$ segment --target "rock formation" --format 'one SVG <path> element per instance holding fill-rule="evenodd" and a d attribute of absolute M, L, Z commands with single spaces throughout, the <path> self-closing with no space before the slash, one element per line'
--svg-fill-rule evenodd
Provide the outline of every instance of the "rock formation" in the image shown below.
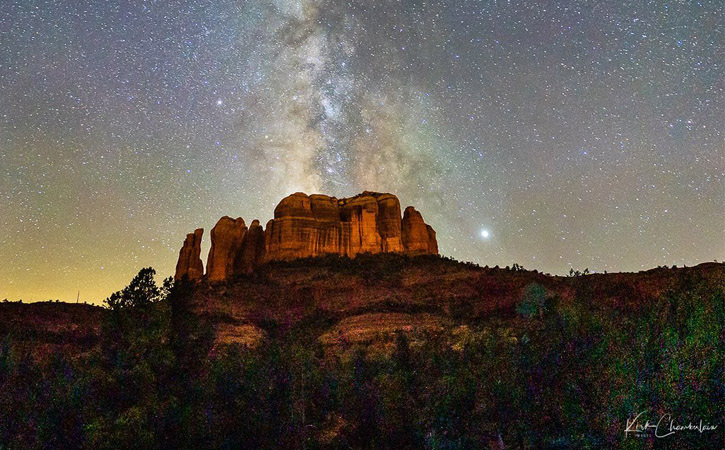
<path fill-rule="evenodd" d="M 227 279 L 234 274 L 234 270 L 235 260 L 242 247 L 243 241 L 247 232 L 247 227 L 242 218 L 233 219 L 227 216 L 223 216 L 217 223 L 211 231 L 211 248 L 208 256 L 207 269 L 207 278 L 211 281 L 219 281 Z"/>
<path fill-rule="evenodd" d="M 404 252 L 401 227 L 400 203 L 394 195 L 366 191 L 354 197 L 341 199 L 317 194 L 308 196 L 302 193 L 295 193 L 282 200 L 275 210 L 274 219 L 268 223 L 266 234 L 266 260 L 280 260 L 331 254 L 353 257 L 361 253 Z"/>
<path fill-rule="evenodd" d="M 331 253 L 338 253 L 341 245 L 341 226 L 336 198 L 320 195 L 308 196 L 302 193 L 295 193 L 283 199 L 274 210 L 274 219 L 268 223 L 265 233 L 266 260 L 285 260 Z"/>
<path fill-rule="evenodd" d="M 394 252 L 415 255 L 438 253 L 435 231 L 423 221 L 421 214 L 412 207 L 408 207 L 402 220 L 399 200 L 393 194 L 370 192 L 366 191 L 354 197 L 338 199 L 327 195 L 296 193 L 285 198 L 275 207 L 274 218 L 268 222 L 265 231 L 257 220 L 253 221 L 248 231 L 242 218 L 234 219 L 224 216 L 211 231 L 212 243 L 207 266 L 207 280 L 222 281 L 236 274 L 251 274 L 257 266 L 267 261 L 286 260 L 332 254 L 351 257 L 364 253 L 375 253 Z M 177 268 L 177 279 L 189 271 L 182 262 L 187 245 L 186 241 Z"/>
<path fill-rule="evenodd" d="M 381 237 L 382 252 L 403 252 L 404 250 L 402 239 L 401 218 L 401 210 L 400 203 L 397 197 L 391 194 L 381 194 L 377 199 L 379 209 L 379 213 L 377 217 L 377 227 Z"/>
<path fill-rule="evenodd" d="M 234 270 L 234 274 L 249 274 L 253 272 L 255 268 L 263 262 L 265 255 L 265 233 L 259 221 L 255 219 L 251 224 L 242 243 L 241 249 L 235 259 Z"/>
<path fill-rule="evenodd" d="M 191 280 L 200 279 L 203 275 L 203 264 L 200 257 L 201 249 L 201 242 L 204 229 L 200 228 L 191 233 L 187 234 L 186 238 L 180 251 L 174 278 L 179 280 L 186 276 Z"/>
<path fill-rule="evenodd" d="M 435 232 L 432 228 L 424 222 L 421 214 L 413 206 L 408 206 L 405 210 L 402 222 L 402 235 L 403 245 L 406 253 L 413 255 L 424 254 L 438 254 L 437 242 Z"/>

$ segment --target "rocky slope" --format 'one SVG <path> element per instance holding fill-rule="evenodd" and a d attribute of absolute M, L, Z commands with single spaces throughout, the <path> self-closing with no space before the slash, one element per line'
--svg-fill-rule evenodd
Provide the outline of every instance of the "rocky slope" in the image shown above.
<path fill-rule="evenodd" d="M 221 283 L 192 283 L 190 310 L 213 330 L 216 346 L 235 343 L 256 347 L 267 335 L 303 329 L 330 349 L 349 344 L 377 345 L 391 342 L 396 333 L 434 332 L 493 318 L 508 319 L 518 316 L 516 310 L 526 288 L 534 283 L 543 287 L 548 301 L 571 302 L 576 298 L 604 309 L 615 309 L 626 315 L 636 314 L 668 292 L 686 289 L 688 283 L 701 283 L 715 290 L 725 287 L 725 263 L 705 263 L 694 267 L 672 269 L 662 268 L 636 273 L 593 274 L 574 277 L 551 276 L 533 271 L 481 267 L 435 256 L 410 257 L 403 254 L 361 255 L 354 259 L 332 256 L 265 263 L 248 275 L 239 275 Z M 98 307 L 60 303 L 38 303 L 34 304 L 0 303 L 0 337 L 13 336 L 14 342 L 26 342 L 46 351 L 61 345 L 83 351 L 97 342 L 101 319 L 109 311 Z"/>
<path fill-rule="evenodd" d="M 363 255 L 355 259 L 328 257 L 266 264 L 251 276 L 239 277 L 222 284 L 203 283 L 196 285 L 192 302 L 193 310 L 215 328 L 218 344 L 239 343 L 255 346 L 266 334 L 312 326 L 319 340 L 326 345 L 349 343 L 373 344 L 388 341 L 397 332 L 437 331 L 494 317 L 509 318 L 517 315 L 516 309 L 527 287 L 535 283 L 543 287 L 548 301 L 569 302 L 584 298 L 602 308 L 613 308 L 632 315 L 670 290 L 680 289 L 684 280 L 702 280 L 713 288 L 725 286 L 725 263 L 706 263 L 692 268 L 658 269 L 636 273 L 597 274 L 574 277 L 549 276 L 535 271 L 483 268 L 434 256 L 412 257 L 397 254 Z"/>
<path fill-rule="evenodd" d="M 97 345 L 103 316 L 107 311 L 100 307 L 86 304 L 72 304 L 60 302 L 42 302 L 30 303 L 9 302 L 0 304 L 0 340 L 10 344 L 24 346 L 36 357 L 45 358 L 61 352 L 77 353 L 88 350 Z"/>

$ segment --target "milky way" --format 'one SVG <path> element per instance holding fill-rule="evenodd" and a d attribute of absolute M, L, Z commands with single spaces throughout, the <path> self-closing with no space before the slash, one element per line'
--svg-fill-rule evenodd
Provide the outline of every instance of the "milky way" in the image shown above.
<path fill-rule="evenodd" d="M 33 300 L 56 299 L 98 302 L 123 285 L 143 266 L 154 266 L 162 276 L 171 274 L 184 235 L 200 225 L 209 230 L 222 214 L 266 221 L 281 198 L 295 191 L 348 196 L 367 190 L 396 192 L 404 206 L 413 203 L 437 231 L 442 254 L 484 265 L 518 265 L 553 273 L 588 268 L 593 271 L 630 271 L 662 265 L 690 265 L 725 257 L 725 129 L 723 7 L 721 2 L 363 1 L 221 1 L 109 3 L 72 1 L 39 2 L 7 0 L 0 4 L 0 221 L 0 298 Z"/>

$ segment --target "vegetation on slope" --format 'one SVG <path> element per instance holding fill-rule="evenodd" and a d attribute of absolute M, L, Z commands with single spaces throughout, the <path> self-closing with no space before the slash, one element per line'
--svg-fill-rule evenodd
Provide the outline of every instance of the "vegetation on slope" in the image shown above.
<path fill-rule="evenodd" d="M 0 347 L 0 448 L 480 448 L 505 446 L 511 448 L 646 448 L 663 443 L 674 448 L 722 448 L 723 361 L 725 312 L 725 268 L 721 265 L 642 273 L 553 278 L 524 271 L 486 270 L 436 258 L 299 261 L 271 266 L 261 273 L 223 285 L 166 284 L 166 288 L 155 286 L 152 270 L 144 269 L 128 288 L 113 297 L 102 319 L 97 346 L 84 354 L 62 352 L 40 359 L 29 352 L 21 332 L 7 334 Z M 683 431 L 659 440 L 649 431 L 642 437 L 624 434 L 627 422 L 641 412 L 652 422 L 669 413 L 676 423 L 702 422 L 720 426 L 711 432 Z M 228 332 L 243 325 L 261 331 L 253 345 L 218 338 L 221 327 Z"/>

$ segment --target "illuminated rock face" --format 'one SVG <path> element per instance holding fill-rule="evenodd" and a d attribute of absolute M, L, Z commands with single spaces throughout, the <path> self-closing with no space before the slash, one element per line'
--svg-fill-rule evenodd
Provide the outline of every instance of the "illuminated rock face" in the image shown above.
<path fill-rule="evenodd" d="M 327 195 L 296 193 L 285 198 L 275 207 L 274 218 L 267 223 L 265 231 L 256 219 L 248 230 L 241 218 L 222 217 L 212 231 L 212 244 L 208 260 L 206 277 L 210 281 L 221 281 L 237 274 L 251 274 L 257 266 L 267 261 L 286 260 L 332 254 L 351 257 L 364 253 L 372 254 L 389 252 L 404 253 L 414 255 L 438 253 L 435 231 L 423 221 L 421 214 L 412 207 L 407 207 L 402 221 L 399 199 L 391 194 L 366 191 L 354 197 L 338 199 Z M 183 248 L 178 265 L 183 266 L 181 257 L 185 253 Z"/>
<path fill-rule="evenodd" d="M 423 221 L 422 215 L 414 207 L 410 206 L 406 208 L 402 222 L 402 236 L 403 244 L 406 253 L 413 255 L 426 254 L 438 254 L 438 249 L 435 231 Z"/>
<path fill-rule="evenodd" d="M 266 260 L 282 260 L 331 254 L 352 257 L 362 253 L 404 252 L 401 223 L 400 203 L 394 195 L 367 191 L 354 197 L 339 199 L 323 195 L 308 195 L 301 193 L 295 193 L 282 200 L 275 210 L 275 218 L 268 223 L 266 234 Z"/>
<path fill-rule="evenodd" d="M 339 253 L 341 245 L 341 225 L 339 217 L 339 212 L 336 199 L 322 195 L 316 195 L 308 196 L 302 193 L 296 193 L 284 198 L 274 210 L 274 219 L 268 222 L 265 233 L 266 251 L 266 260 L 285 260 L 331 253 Z"/>
<path fill-rule="evenodd" d="M 227 216 L 223 216 L 217 223 L 211 231 L 211 248 L 208 256 L 207 267 L 207 279 L 211 281 L 219 281 L 227 279 L 234 274 L 235 264 L 235 260 L 242 247 L 243 241 L 247 233 L 247 227 L 242 218 L 233 219 Z"/>
<path fill-rule="evenodd" d="M 263 262 L 265 253 L 265 237 L 264 230 L 258 220 L 254 220 L 251 224 L 242 243 L 241 249 L 235 258 L 234 271 L 235 274 L 251 274 L 257 266 Z"/>
<path fill-rule="evenodd" d="M 381 248 L 383 252 L 400 252 L 404 251 L 402 239 L 401 218 L 400 220 L 401 210 L 400 203 L 397 197 L 391 194 L 382 194 L 376 199 L 378 204 L 377 229 L 381 238 Z"/>
<path fill-rule="evenodd" d="M 203 275 L 203 264 L 200 258 L 201 242 L 204 229 L 195 229 L 194 233 L 187 234 L 186 238 L 180 251 L 179 258 L 177 264 L 174 278 L 180 280 L 186 276 L 191 280 L 195 280 L 200 279 Z"/>
<path fill-rule="evenodd" d="M 282 200 L 274 211 L 274 219 L 267 224 L 266 236 L 267 260 L 291 259 L 330 254 L 353 257 L 361 253 L 403 252 L 400 221 L 400 203 L 395 195 L 372 192 L 364 192 L 354 197 L 339 199 L 320 194 L 308 195 L 298 192 Z"/>

